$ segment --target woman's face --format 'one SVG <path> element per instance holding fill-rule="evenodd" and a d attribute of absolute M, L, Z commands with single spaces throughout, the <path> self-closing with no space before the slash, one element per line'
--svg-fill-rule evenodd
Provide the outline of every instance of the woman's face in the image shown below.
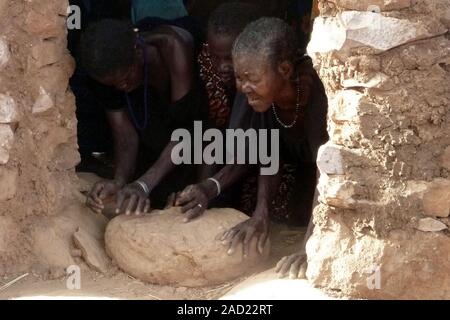
<path fill-rule="evenodd" d="M 130 92 L 138 88 L 142 84 L 144 75 L 143 67 L 136 58 L 131 66 L 121 69 L 108 76 L 98 79 L 98 81 L 106 85 L 115 87 L 117 90 L 129 93 Z"/>
<path fill-rule="evenodd" d="M 219 75 L 219 76 L 226 86 L 230 87 L 233 86 L 235 81 L 233 64 L 232 57 L 232 47 L 235 37 L 231 36 L 221 35 L 216 35 L 208 32 L 208 40 L 209 53 L 211 57 L 212 64 L 214 72 Z"/>
<path fill-rule="evenodd" d="M 276 100 L 278 95 L 281 91 L 285 82 L 281 74 L 272 68 L 264 59 L 244 56 L 237 56 L 234 61 L 234 66 L 236 77 L 236 83 L 237 89 L 246 95 L 248 99 L 248 102 L 255 112 L 266 112 Z"/>

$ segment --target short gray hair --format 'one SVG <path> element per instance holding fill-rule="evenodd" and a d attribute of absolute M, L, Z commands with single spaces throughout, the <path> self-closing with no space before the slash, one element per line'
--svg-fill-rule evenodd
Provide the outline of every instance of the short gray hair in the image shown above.
<path fill-rule="evenodd" d="M 272 67 L 276 67 L 280 63 L 284 61 L 288 61 L 296 65 L 296 61 L 298 56 L 299 50 L 298 40 L 293 29 L 285 22 L 278 18 L 262 18 L 254 22 L 250 23 L 238 37 L 233 46 L 233 58 L 243 55 L 247 55 L 261 58 L 268 62 Z"/>

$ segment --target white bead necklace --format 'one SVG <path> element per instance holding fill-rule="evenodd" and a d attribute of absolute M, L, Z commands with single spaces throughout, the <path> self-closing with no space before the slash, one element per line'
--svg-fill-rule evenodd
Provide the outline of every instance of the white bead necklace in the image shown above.
<path fill-rule="evenodd" d="M 300 106 L 300 86 L 298 83 L 297 88 L 297 99 L 295 112 L 295 116 L 293 122 L 290 124 L 286 124 L 282 122 L 277 113 L 276 108 L 274 103 L 272 103 L 272 109 L 275 117 L 278 123 L 283 127 L 287 129 L 294 127 L 297 122 L 299 114 Z"/>

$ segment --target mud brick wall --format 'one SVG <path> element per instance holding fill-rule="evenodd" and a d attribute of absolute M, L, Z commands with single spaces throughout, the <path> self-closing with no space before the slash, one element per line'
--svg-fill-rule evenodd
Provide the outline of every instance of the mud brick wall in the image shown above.
<path fill-rule="evenodd" d="M 320 205 L 314 211 L 315 231 L 307 246 L 309 264 L 307 275 L 314 285 L 338 291 L 351 296 L 370 298 L 450 298 L 450 235 L 449 231 L 450 183 L 450 39 L 448 31 L 450 24 L 450 2 L 445 0 L 335 0 L 320 2 L 321 16 L 316 20 L 309 50 L 329 95 L 329 130 L 332 140 L 320 150 L 318 162 L 321 172 L 319 185 Z"/>
<path fill-rule="evenodd" d="M 68 1 L 62 0 L 0 0 L 0 276 L 10 273 L 17 273 L 28 269 L 37 259 L 34 251 L 36 227 L 41 226 L 41 233 L 50 232 L 51 225 L 46 224 L 46 217 L 57 215 L 63 204 L 73 197 L 74 167 L 79 160 L 76 137 L 76 124 L 74 99 L 68 87 L 68 81 L 73 71 L 74 63 L 66 48 L 67 29 L 66 24 Z"/>

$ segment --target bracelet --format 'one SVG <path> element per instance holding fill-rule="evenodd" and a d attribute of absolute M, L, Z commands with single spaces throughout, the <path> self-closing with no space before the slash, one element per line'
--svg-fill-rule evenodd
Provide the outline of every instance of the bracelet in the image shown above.
<path fill-rule="evenodd" d="M 150 192 L 149 188 L 145 182 L 138 180 L 136 180 L 135 183 L 139 185 L 147 195 L 151 193 Z"/>
<path fill-rule="evenodd" d="M 221 187 L 219 181 L 214 178 L 208 178 L 207 180 L 213 181 L 216 185 L 217 189 L 217 195 L 218 197 L 221 193 Z"/>

